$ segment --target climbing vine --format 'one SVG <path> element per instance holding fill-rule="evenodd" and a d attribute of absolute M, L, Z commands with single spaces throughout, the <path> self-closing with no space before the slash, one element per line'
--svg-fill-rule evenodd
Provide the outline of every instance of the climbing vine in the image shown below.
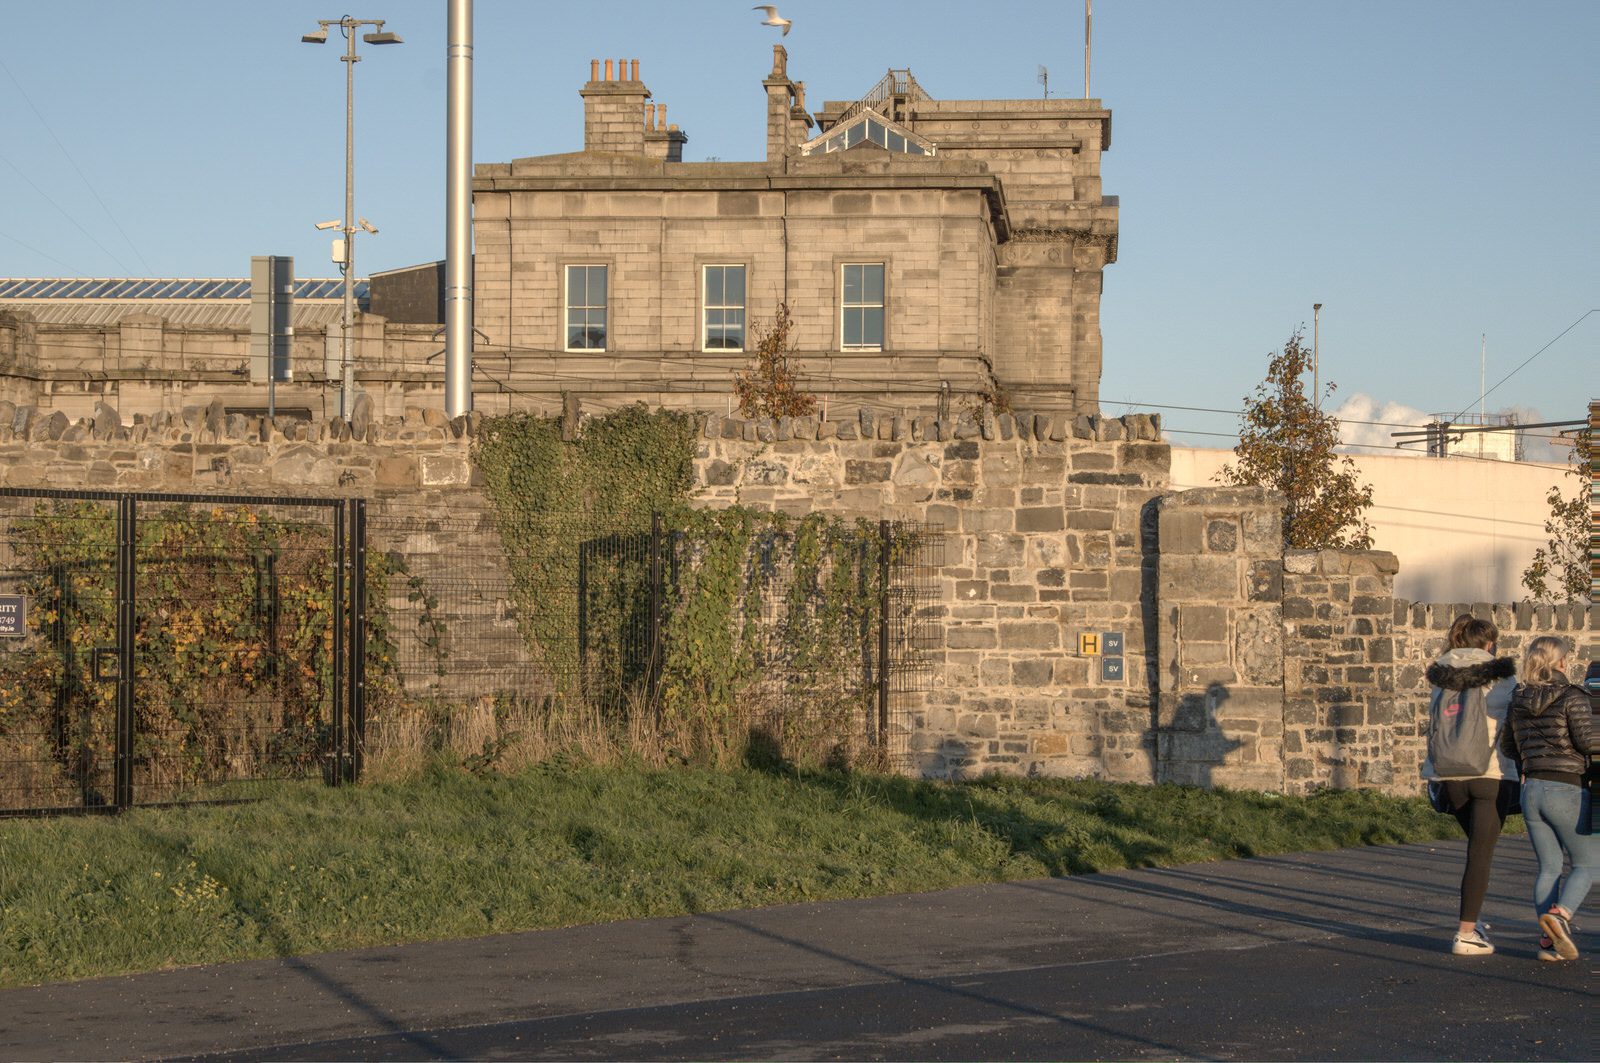
<path fill-rule="evenodd" d="M 134 625 L 134 759 L 139 785 L 155 787 L 305 773 L 331 748 L 334 627 L 330 530 L 326 524 L 279 519 L 248 508 L 173 506 L 153 512 L 138 522 Z M 0 759 L 16 767 L 6 799 L 17 804 L 103 802 L 113 758 L 116 686 L 106 669 L 117 641 L 116 521 L 96 503 L 40 501 L 31 515 L 10 523 L 10 568 L 23 576 L 13 588 L 30 602 L 29 633 L 0 647 Z M 382 713 L 395 686 L 392 631 L 386 612 L 389 561 L 378 553 L 367 566 L 369 714 Z"/>
<path fill-rule="evenodd" d="M 746 508 L 696 509 L 689 503 L 694 445 L 693 422 L 685 416 L 635 407 L 585 421 L 574 438 L 563 439 L 561 421 L 522 413 L 486 421 L 475 453 L 507 554 L 523 631 L 535 656 L 562 686 L 565 708 L 595 710 L 618 719 L 630 712 L 647 712 L 666 746 L 685 758 L 702 758 L 735 747 L 753 726 L 775 732 L 784 746 L 840 746 L 860 738 L 874 693 L 881 543 L 877 525 L 816 514 L 798 519 Z M 910 547 L 911 532 L 897 528 L 889 544 L 897 557 Z M 659 520 L 657 538 L 651 539 L 652 514 Z M 657 603 L 651 631 L 650 602 Z"/>

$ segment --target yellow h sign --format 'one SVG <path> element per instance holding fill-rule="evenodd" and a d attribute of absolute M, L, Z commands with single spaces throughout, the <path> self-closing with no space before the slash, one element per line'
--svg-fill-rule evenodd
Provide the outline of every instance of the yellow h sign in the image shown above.
<path fill-rule="evenodd" d="M 1100 655 L 1100 637 L 1098 633 L 1080 633 L 1078 643 L 1078 651 L 1080 655 Z"/>

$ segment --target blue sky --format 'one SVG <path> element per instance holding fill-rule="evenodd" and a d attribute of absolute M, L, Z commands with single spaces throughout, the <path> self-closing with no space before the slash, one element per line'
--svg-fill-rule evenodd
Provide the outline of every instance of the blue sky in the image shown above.
<path fill-rule="evenodd" d="M 1091 91 L 1115 112 L 1103 187 L 1121 200 L 1120 260 L 1106 271 L 1103 316 L 1106 412 L 1156 404 L 1234 410 L 1263 374 L 1267 357 L 1321 303 L 1322 372 L 1375 421 L 1471 407 L 1478 397 L 1480 335 L 1486 335 L 1492 385 L 1600 302 L 1598 5 L 1586 1 L 1375 0 L 1236 2 L 1097 0 Z M 334 276 L 326 238 L 311 225 L 342 213 L 344 85 L 338 43 L 302 45 L 299 35 L 346 10 L 305 2 L 12 2 L 1 8 L 0 276 L 246 276 L 251 254 L 293 254 L 300 276 Z M 476 161 L 485 162 L 581 148 L 581 86 L 591 57 L 639 58 L 643 79 L 689 136 L 685 159 L 763 157 L 765 76 L 775 36 L 743 2 L 555 4 L 476 0 Z M 788 0 L 790 73 L 807 82 L 809 100 L 856 98 L 889 67 L 909 67 L 936 98 L 1032 97 L 1039 65 L 1049 66 L 1052 94 L 1082 95 L 1082 3 L 902 4 Z M 347 13 L 386 20 L 407 44 L 364 51 L 357 76 L 357 209 L 382 231 L 357 243 L 361 274 L 442 257 L 446 0 L 365 0 Z M 1494 392 L 1487 407 L 1573 420 L 1600 391 L 1600 312 L 1595 312 Z M 1219 433 L 1175 438 L 1225 447 L 1236 416 L 1166 409 L 1167 428 Z"/>

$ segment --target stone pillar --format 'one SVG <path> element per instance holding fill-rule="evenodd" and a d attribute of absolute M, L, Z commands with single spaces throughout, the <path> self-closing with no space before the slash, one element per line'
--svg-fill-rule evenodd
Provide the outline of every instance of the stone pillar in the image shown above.
<path fill-rule="evenodd" d="M 122 317 L 119 321 L 119 367 L 128 369 L 172 368 L 163 364 L 163 343 L 164 321 L 160 316 L 146 313 L 136 313 Z"/>
<path fill-rule="evenodd" d="M 1277 791 L 1283 787 L 1283 698 L 1281 496 L 1261 488 L 1208 488 L 1161 496 L 1158 503 L 1157 781 Z"/>

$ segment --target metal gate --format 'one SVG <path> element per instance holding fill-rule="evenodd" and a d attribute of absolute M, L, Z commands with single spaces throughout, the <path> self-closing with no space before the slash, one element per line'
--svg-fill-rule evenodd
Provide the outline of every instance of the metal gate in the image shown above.
<path fill-rule="evenodd" d="M 338 784 L 360 771 L 365 627 L 365 503 L 361 500 L 0 488 L 0 815 L 119 810 L 135 806 L 243 798 L 263 780 L 312 777 Z"/>

